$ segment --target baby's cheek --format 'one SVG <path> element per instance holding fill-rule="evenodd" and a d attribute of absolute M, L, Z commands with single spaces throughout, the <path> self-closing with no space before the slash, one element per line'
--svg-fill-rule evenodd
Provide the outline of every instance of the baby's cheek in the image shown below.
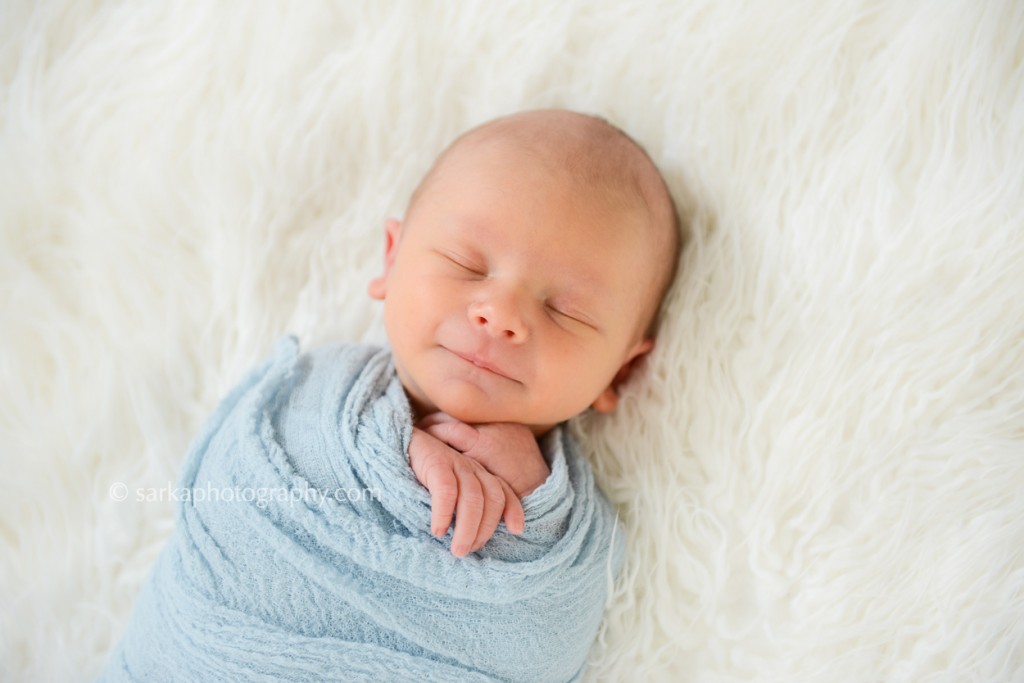
<path fill-rule="evenodd" d="M 410 288 L 407 304 L 411 309 L 410 314 L 415 315 L 418 319 L 431 320 L 441 319 L 457 307 L 460 299 L 458 291 L 442 278 L 432 277 L 423 277 Z"/>
<path fill-rule="evenodd" d="M 577 414 L 590 406 L 598 397 L 602 391 L 610 385 L 618 368 L 613 359 L 607 354 L 593 354 L 578 357 L 573 376 L 574 381 L 567 383 L 568 392 L 565 399 L 572 402 Z"/>

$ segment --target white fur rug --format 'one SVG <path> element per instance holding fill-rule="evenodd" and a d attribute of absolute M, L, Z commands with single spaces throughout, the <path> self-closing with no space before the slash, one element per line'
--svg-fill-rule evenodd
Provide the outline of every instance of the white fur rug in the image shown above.
<path fill-rule="evenodd" d="M 4 2 L 0 8 L 0 398 L 2 517 L 0 521 L 0 679 L 32 681 L 91 680 L 120 634 L 138 588 L 172 528 L 171 501 L 137 502 L 139 489 L 172 487 L 188 442 L 220 396 L 288 330 L 310 345 L 335 339 L 382 341 L 381 311 L 364 290 L 381 265 L 384 219 L 401 213 L 409 193 L 436 153 L 457 133 L 490 117 L 526 108 L 557 106 L 599 113 L 647 145 L 691 221 L 692 233 L 656 352 L 612 419 L 579 420 L 603 486 L 620 510 L 629 532 L 629 557 L 587 672 L 589 681 L 1022 681 L 1024 669 L 1024 2 L 991 0 L 854 2 L 774 1 L 438 3 Z"/>

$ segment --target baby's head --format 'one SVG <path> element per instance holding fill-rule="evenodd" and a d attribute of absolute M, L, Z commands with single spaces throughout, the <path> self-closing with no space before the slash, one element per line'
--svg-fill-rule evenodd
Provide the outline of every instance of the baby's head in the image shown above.
<path fill-rule="evenodd" d="M 538 434 L 592 406 L 603 413 L 614 409 L 617 399 L 616 386 L 626 379 L 634 362 L 652 348 L 654 327 L 661 301 L 673 277 L 679 246 L 678 220 L 668 189 L 647 154 L 625 134 L 600 119 L 566 111 L 548 110 L 520 113 L 487 123 L 462 135 L 441 155 L 414 193 L 403 221 L 387 220 L 384 275 L 370 282 L 370 295 L 385 301 L 385 323 L 397 371 L 418 416 L 439 410 L 467 423 L 516 422 L 528 425 Z"/>

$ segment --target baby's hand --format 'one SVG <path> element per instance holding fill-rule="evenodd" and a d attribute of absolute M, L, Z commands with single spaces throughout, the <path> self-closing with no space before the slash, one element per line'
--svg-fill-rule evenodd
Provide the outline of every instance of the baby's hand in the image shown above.
<path fill-rule="evenodd" d="M 524 513 L 518 497 L 510 485 L 490 472 L 476 460 L 453 449 L 424 430 L 414 427 L 409 448 L 410 464 L 417 479 L 431 494 L 431 530 L 436 537 L 446 533 L 454 511 L 456 519 L 451 548 L 453 554 L 460 557 L 480 549 L 490 539 L 503 515 L 510 533 L 521 534 L 524 527 Z"/>
<path fill-rule="evenodd" d="M 551 473 L 533 434 L 526 426 L 515 423 L 494 423 L 471 425 L 459 421 L 444 413 L 437 412 L 428 415 L 418 422 L 416 426 L 481 464 L 491 473 L 499 477 L 509 484 L 518 497 L 523 498 L 542 484 Z"/>

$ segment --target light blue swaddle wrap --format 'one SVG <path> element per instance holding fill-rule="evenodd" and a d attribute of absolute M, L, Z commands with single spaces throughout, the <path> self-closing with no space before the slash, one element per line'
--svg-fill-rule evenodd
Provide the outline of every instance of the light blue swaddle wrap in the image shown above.
<path fill-rule="evenodd" d="M 596 487 L 589 466 L 564 427 L 557 427 L 540 440 L 552 472 L 546 481 L 523 500 L 527 528 L 520 537 L 508 533 L 503 523 L 484 548 L 462 559 L 450 554 L 451 532 L 439 539 L 429 533 L 430 499 L 407 463 L 412 415 L 388 349 L 334 344 L 300 355 L 296 339 L 288 337 L 224 399 L 192 445 L 181 474 L 176 529 L 140 593 L 129 626 L 99 680 L 296 681 L 564 681 L 578 678 L 601 620 L 611 578 L 622 564 L 623 538 L 612 508 Z"/>

